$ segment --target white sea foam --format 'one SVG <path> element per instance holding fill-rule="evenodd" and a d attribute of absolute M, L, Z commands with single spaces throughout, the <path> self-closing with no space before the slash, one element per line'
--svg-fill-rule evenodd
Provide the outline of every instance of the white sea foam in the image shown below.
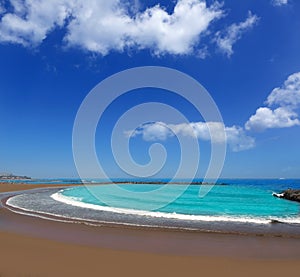
<path fill-rule="evenodd" d="M 51 195 L 51 198 L 55 200 L 72 206 L 91 209 L 96 210 L 116 213 L 120 214 L 133 215 L 143 216 L 157 218 L 161 218 L 181 220 L 197 221 L 210 222 L 227 222 L 261 224 L 270 224 L 271 220 L 275 220 L 280 222 L 296 224 L 300 224 L 300 218 L 284 218 L 272 217 L 268 218 L 248 217 L 221 216 L 194 215 L 174 213 L 159 212 L 131 209 L 112 207 L 97 205 L 95 204 L 82 202 L 75 198 L 66 196 L 62 194 L 62 190 Z"/>
<path fill-rule="evenodd" d="M 48 220 L 52 221 L 56 221 L 60 222 L 69 223 L 83 224 L 91 226 L 101 226 L 101 224 L 107 224 L 122 225 L 129 226 L 148 227 L 161 228 L 161 226 L 152 224 L 151 225 L 145 224 L 128 223 L 122 222 L 106 221 L 90 219 L 86 220 L 87 219 L 71 216 L 67 216 L 60 214 L 52 213 L 43 211 L 39 211 L 35 209 L 31 209 L 22 207 L 14 203 L 17 198 L 23 195 L 18 195 L 8 199 L 6 203 L 8 210 L 15 213 Z M 194 228 L 186 227 L 181 229 L 189 230 L 193 231 L 198 229 Z M 178 229 L 177 227 L 167 226 L 164 228 L 173 229 Z"/>
<path fill-rule="evenodd" d="M 281 198 L 284 196 L 284 193 L 274 193 L 276 192 L 272 193 L 272 195 L 276 197 Z"/>

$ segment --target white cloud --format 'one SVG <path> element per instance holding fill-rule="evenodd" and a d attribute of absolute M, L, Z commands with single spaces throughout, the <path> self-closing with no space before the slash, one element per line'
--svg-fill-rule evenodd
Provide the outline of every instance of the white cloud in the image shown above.
<path fill-rule="evenodd" d="M 300 106 L 300 72 L 298 72 L 289 76 L 282 86 L 274 89 L 273 90 L 268 97 L 266 102 L 265 102 L 268 107 L 262 107 L 258 108 L 255 114 L 251 116 L 249 120 L 246 122 L 245 127 L 248 130 L 260 131 L 269 128 L 283 128 L 295 126 L 300 125 L 299 116 L 297 111 Z M 272 109 L 273 105 L 276 107 Z"/>
<path fill-rule="evenodd" d="M 157 54 L 169 53 L 174 54 L 186 54 L 191 53 L 199 42 L 201 36 L 205 34 L 212 22 L 222 16 L 222 11 L 220 5 L 216 3 L 209 6 L 202 0 L 178 0 L 172 13 L 168 13 L 164 8 L 158 5 L 149 8 L 144 11 L 140 11 L 139 1 L 135 1 L 134 9 L 128 7 L 128 0 L 53 0 L 49 1 L 31 0 L 10 0 L 14 8 L 14 13 L 5 13 L 0 22 L 0 42 L 20 43 L 26 46 L 40 44 L 54 28 L 65 26 L 67 33 L 64 39 L 69 46 L 78 46 L 84 49 L 106 55 L 112 50 L 121 51 L 134 47 L 139 49 L 148 48 L 152 50 Z"/>
<path fill-rule="evenodd" d="M 255 15 L 253 15 L 249 10 L 249 12 L 248 16 L 246 20 L 237 24 L 235 23 L 229 26 L 223 33 L 221 32 L 217 32 L 215 42 L 216 40 L 217 45 L 221 51 L 229 57 L 233 54 L 233 46 L 242 36 L 245 32 L 249 30 L 258 22 L 259 18 Z"/>
<path fill-rule="evenodd" d="M 168 124 L 161 122 L 155 122 L 146 124 L 137 129 L 132 131 L 126 131 L 125 134 L 130 137 L 141 135 L 144 140 L 149 141 L 154 141 L 159 140 L 164 141 L 168 138 L 174 137 L 176 135 L 181 135 L 187 137 L 193 137 L 205 141 L 211 141 L 215 143 L 227 142 L 231 149 L 236 152 L 246 150 L 251 148 L 255 146 L 255 142 L 254 138 L 247 136 L 244 130 L 240 126 L 225 127 L 222 123 L 218 122 L 196 122 L 177 124 Z"/>
<path fill-rule="evenodd" d="M 170 137 L 174 136 L 174 134 L 168 126 L 168 125 L 162 122 L 154 122 L 152 123 L 148 123 L 135 130 L 127 131 L 125 131 L 125 135 L 130 137 L 134 137 L 138 135 L 142 135 L 142 138 L 146 141 L 152 141 L 159 140 L 163 141 Z"/>
<path fill-rule="evenodd" d="M 245 125 L 246 130 L 262 131 L 263 130 L 269 128 L 283 128 L 290 127 L 298 125 L 300 125 L 300 122 L 297 117 L 297 113 L 294 112 L 286 108 L 282 107 L 276 108 L 278 109 L 273 110 L 267 107 L 259 107 L 256 112 L 255 115 L 252 115 Z"/>
<path fill-rule="evenodd" d="M 191 0 L 180 0 L 175 7 L 173 14 L 170 15 L 158 6 L 149 9 L 137 17 L 132 28 L 131 34 L 136 44 L 140 47 L 145 48 L 152 47 L 160 52 L 167 52 L 175 54 L 182 54 L 191 52 L 193 50 L 193 46 L 199 41 L 201 35 L 207 30 L 210 23 L 215 19 L 219 18 L 222 13 L 217 5 L 210 8 L 207 8 L 205 1 Z"/>
<path fill-rule="evenodd" d="M 14 13 L 8 13 L 3 16 L 0 23 L 0 41 L 5 42 L 17 43 L 25 45 L 36 45 L 42 42 L 50 31 L 56 27 L 60 27 L 63 26 L 66 19 L 70 14 L 71 10 L 71 4 L 68 4 L 68 0 L 56 0 L 48 1 L 28 0 L 22 1 L 18 0 L 10 1 L 14 9 Z"/>
<path fill-rule="evenodd" d="M 15 13 L 21 16 L 25 14 L 26 12 L 26 8 L 22 0 L 10 0 L 10 2 L 13 8 Z"/>
<path fill-rule="evenodd" d="M 206 46 L 200 49 L 198 49 L 198 50 L 195 54 L 197 58 L 204 59 L 206 59 L 209 55 L 208 47 Z"/>
<path fill-rule="evenodd" d="M 266 103 L 269 106 L 275 105 L 296 107 L 300 105 L 300 72 L 290 75 L 288 78 L 284 83 L 282 87 L 278 88 L 275 88 L 268 97 Z"/>
<path fill-rule="evenodd" d="M 272 5 L 277 6 L 282 6 L 288 4 L 288 0 L 273 0 L 271 1 Z"/>
<path fill-rule="evenodd" d="M 226 127 L 226 131 L 227 141 L 229 145 L 234 152 L 237 152 L 247 150 L 252 148 L 255 147 L 255 139 L 252 137 L 247 135 L 242 127 L 238 126 L 233 126 L 231 127 Z"/>

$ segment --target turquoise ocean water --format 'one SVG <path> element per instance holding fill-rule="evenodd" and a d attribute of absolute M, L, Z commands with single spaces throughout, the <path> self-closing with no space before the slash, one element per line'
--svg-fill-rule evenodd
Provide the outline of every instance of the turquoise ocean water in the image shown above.
<path fill-rule="evenodd" d="M 285 223 L 300 224 L 300 204 L 295 202 L 276 198 L 271 194 L 275 193 L 279 193 L 288 188 L 300 189 L 300 179 L 222 179 L 203 197 L 199 197 L 199 191 L 207 186 L 191 185 L 187 187 L 181 184 L 162 185 L 154 184 L 118 184 L 117 191 L 115 185 L 97 185 L 103 180 L 89 179 L 83 182 L 79 179 L 33 179 L 31 180 L 21 180 L 17 182 L 32 184 L 36 183 L 49 184 L 80 184 L 84 182 L 85 186 L 68 188 L 56 193 L 55 199 L 70 206 L 86 207 L 95 210 L 114 212 L 120 214 L 144 216 L 149 218 L 153 217 L 157 217 L 169 219 L 174 219 L 233 222 L 264 223 L 269 223 L 273 220 L 277 220 Z M 148 180 L 150 181 L 165 182 L 170 181 L 167 179 L 162 179 L 158 180 Z M 113 180 L 123 183 L 121 178 Z M 179 183 L 185 180 L 178 180 Z M 140 180 L 130 180 L 133 181 L 142 181 Z M 202 180 L 193 180 L 197 182 Z"/>
<path fill-rule="evenodd" d="M 166 179 L 156 180 L 130 180 L 139 184 L 125 184 L 125 180 L 115 179 L 119 184 L 107 184 L 100 180 L 90 179 L 83 182 L 78 179 L 36 179 L 25 181 L 29 184 L 36 183 L 42 183 L 46 187 L 22 192 L 8 200 L 6 204 L 11 207 L 31 215 L 44 217 L 50 216 L 63 221 L 67 219 L 73 222 L 84 222 L 88 224 L 110 224 L 134 226 L 138 228 L 146 227 L 165 228 L 214 232 L 263 235 L 300 237 L 300 203 L 277 198 L 272 193 L 279 193 L 288 188 L 300 189 L 300 179 L 222 179 L 206 194 L 208 186 L 195 184 L 186 187 L 182 180 L 168 185 L 160 184 L 147 184 L 147 181 L 163 182 L 170 181 Z M 76 184 L 86 184 L 83 186 L 60 188 L 48 188 L 47 184 Z M 193 180 L 197 182 L 202 180 Z"/>
<path fill-rule="evenodd" d="M 225 183 L 225 185 L 216 185 L 203 197 L 199 197 L 199 191 L 202 187 L 198 185 L 189 185 L 183 193 L 183 185 L 179 184 L 171 184 L 166 187 L 162 185 L 140 184 L 136 185 L 126 184 L 119 184 L 117 191 L 112 185 L 90 186 L 69 188 L 59 192 L 59 200 L 70 204 L 76 206 L 88 207 L 94 209 L 111 211 L 121 213 L 135 214 L 149 216 L 157 216 L 169 218 L 214 221 L 213 220 L 251 222 L 268 222 L 271 220 L 277 220 L 289 223 L 300 223 L 300 204 L 295 202 L 285 200 L 276 198 L 272 195 L 274 192 L 278 193 L 287 188 L 300 188 L 300 180 L 250 180 L 220 180 L 219 183 Z M 158 192 L 153 194 L 148 192 L 154 192 Z M 162 191 L 159 190 L 164 187 Z"/>

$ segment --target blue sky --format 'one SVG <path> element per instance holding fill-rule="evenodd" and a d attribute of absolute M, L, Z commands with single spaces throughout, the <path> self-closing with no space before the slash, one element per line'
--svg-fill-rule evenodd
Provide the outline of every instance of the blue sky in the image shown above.
<path fill-rule="evenodd" d="M 300 109 L 300 2 L 296 0 L 250 0 L 240 1 L 226 0 L 221 3 L 213 0 L 148 1 L 62 0 L 45 1 L 29 0 L 0 0 L 0 172 L 10 172 L 38 177 L 77 177 L 72 151 L 72 127 L 79 107 L 91 89 L 104 79 L 123 70 L 139 66 L 163 66 L 179 70 L 193 77 L 209 91 L 222 114 L 228 139 L 228 147 L 222 177 L 293 178 L 300 177 L 300 123 L 299 119 Z M 140 90 L 128 94 L 114 102 L 107 111 L 97 128 L 96 143 L 97 152 L 110 176 L 117 177 L 127 176 L 115 165 L 110 149 L 110 133 L 116 121 L 127 109 L 140 103 L 156 101 L 174 106 L 188 117 L 197 133 L 202 155 L 198 176 L 203 175 L 207 166 L 211 147 L 205 136 L 203 120 L 188 104 L 165 91 L 153 89 L 150 93 Z M 176 170 L 180 153 L 176 139 L 168 133 L 168 123 L 162 117 L 163 127 L 159 129 L 154 123 L 143 126 L 137 134 L 131 138 L 130 149 L 136 162 L 143 164 L 149 162 L 148 147 L 155 142 L 161 142 L 168 151 L 168 161 L 159 176 L 171 176 Z M 177 125 L 178 133 L 184 132 L 181 127 Z"/>

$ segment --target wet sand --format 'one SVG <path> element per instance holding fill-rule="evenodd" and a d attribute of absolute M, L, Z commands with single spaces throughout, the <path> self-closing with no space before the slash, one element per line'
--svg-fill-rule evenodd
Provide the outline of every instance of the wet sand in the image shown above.
<path fill-rule="evenodd" d="M 297 276 L 300 270 L 300 239 L 285 238 L 192 233 L 174 231 L 146 230 L 139 230 L 120 226 L 114 228 L 105 226 L 99 227 L 57 222 L 16 214 L 1 207 L 0 212 L 0 276 L 126 276 L 193 276 L 279 276 L 291 274 Z M 0 192 L 37 188 L 46 185 L 32 185 L 0 184 Z"/>
<path fill-rule="evenodd" d="M 7 192 L 17 191 L 33 189 L 37 188 L 50 187 L 61 187 L 74 186 L 78 186 L 78 184 L 71 184 L 69 185 L 63 184 L 48 185 L 34 184 L 10 183 L 0 183 L 0 193 Z"/>

